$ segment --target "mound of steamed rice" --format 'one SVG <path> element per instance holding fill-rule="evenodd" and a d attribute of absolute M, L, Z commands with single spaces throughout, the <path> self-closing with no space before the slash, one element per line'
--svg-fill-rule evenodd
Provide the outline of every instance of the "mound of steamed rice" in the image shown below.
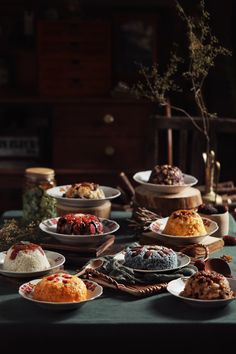
<path fill-rule="evenodd" d="M 50 264 L 43 250 L 40 246 L 36 245 L 37 247 L 26 248 L 15 250 L 14 245 L 7 251 L 4 261 L 3 266 L 4 270 L 16 272 L 31 272 L 44 270 L 50 268 Z"/>

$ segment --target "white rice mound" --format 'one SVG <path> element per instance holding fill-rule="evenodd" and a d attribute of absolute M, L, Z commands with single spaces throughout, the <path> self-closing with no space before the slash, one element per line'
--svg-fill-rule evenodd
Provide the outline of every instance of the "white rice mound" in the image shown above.
<path fill-rule="evenodd" d="M 31 272 L 44 270 L 50 268 L 50 264 L 45 254 L 46 253 L 42 254 L 39 249 L 33 250 L 20 250 L 17 255 L 15 259 L 11 259 L 10 256 L 12 252 L 12 251 L 11 247 L 7 252 L 7 253 L 4 260 L 3 267 L 4 270 L 16 272 Z"/>

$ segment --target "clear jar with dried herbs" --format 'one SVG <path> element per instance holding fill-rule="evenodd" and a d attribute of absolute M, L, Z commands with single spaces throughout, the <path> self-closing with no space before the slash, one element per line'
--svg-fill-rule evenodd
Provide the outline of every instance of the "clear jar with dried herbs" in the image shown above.
<path fill-rule="evenodd" d="M 56 203 L 55 199 L 46 194 L 47 189 L 51 188 L 56 186 L 55 173 L 53 169 L 40 167 L 33 167 L 25 169 L 25 174 L 23 190 L 23 218 L 25 222 L 31 222 L 33 221 L 37 223 L 41 222 L 43 220 L 57 216 L 56 209 Z"/>

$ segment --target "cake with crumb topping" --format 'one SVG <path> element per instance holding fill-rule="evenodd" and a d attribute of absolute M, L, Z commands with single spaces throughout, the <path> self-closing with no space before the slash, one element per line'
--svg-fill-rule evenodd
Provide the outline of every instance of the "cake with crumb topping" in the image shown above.
<path fill-rule="evenodd" d="M 154 245 L 152 246 L 146 245 L 142 246 L 138 246 L 130 247 L 126 250 L 124 257 L 124 265 L 128 267 L 136 269 L 149 270 L 153 270 L 172 269 L 177 267 L 178 262 L 176 253 L 172 249 L 162 246 Z"/>
<path fill-rule="evenodd" d="M 206 300 L 226 299 L 230 299 L 236 296 L 234 294 L 230 286 L 228 280 L 221 274 L 214 272 L 201 271 L 196 273 L 189 278 L 186 283 L 184 289 L 179 295 L 190 298 Z"/>
<path fill-rule="evenodd" d="M 166 165 L 156 165 L 153 169 L 152 171 L 148 182 L 150 183 L 164 185 L 183 185 L 184 183 L 184 177 L 182 172 L 177 166 L 173 166 L 165 164 Z"/>
<path fill-rule="evenodd" d="M 56 302 L 75 302 L 82 301 L 87 299 L 87 289 L 85 284 L 81 279 L 76 276 L 64 273 L 56 273 L 43 278 L 35 285 L 33 293 L 33 299 L 41 301 Z"/>
<path fill-rule="evenodd" d="M 98 184 L 91 182 L 84 182 L 80 183 L 75 183 L 71 185 L 68 189 L 63 195 L 63 197 L 70 198 L 89 199 L 104 199 L 105 195 L 103 191 L 99 186 Z"/>
<path fill-rule="evenodd" d="M 196 211 L 192 210 L 178 210 L 174 212 L 173 212 L 168 219 L 165 227 L 163 231 L 163 234 L 171 235 L 176 236 L 197 236 L 206 235 L 207 233 L 202 219 L 198 213 Z"/>

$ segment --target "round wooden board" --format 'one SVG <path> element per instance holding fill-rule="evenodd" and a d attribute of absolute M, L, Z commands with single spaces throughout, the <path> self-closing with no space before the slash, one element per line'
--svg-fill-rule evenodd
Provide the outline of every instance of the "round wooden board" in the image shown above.
<path fill-rule="evenodd" d="M 190 209 L 197 208 L 202 202 L 201 194 L 199 190 L 195 188 L 190 187 L 185 189 L 181 192 L 176 194 L 162 194 L 148 190 L 143 184 L 135 188 L 135 193 L 134 208 L 139 206 L 140 207 L 144 207 L 164 217 L 170 215 L 173 211 L 181 209 Z"/>

